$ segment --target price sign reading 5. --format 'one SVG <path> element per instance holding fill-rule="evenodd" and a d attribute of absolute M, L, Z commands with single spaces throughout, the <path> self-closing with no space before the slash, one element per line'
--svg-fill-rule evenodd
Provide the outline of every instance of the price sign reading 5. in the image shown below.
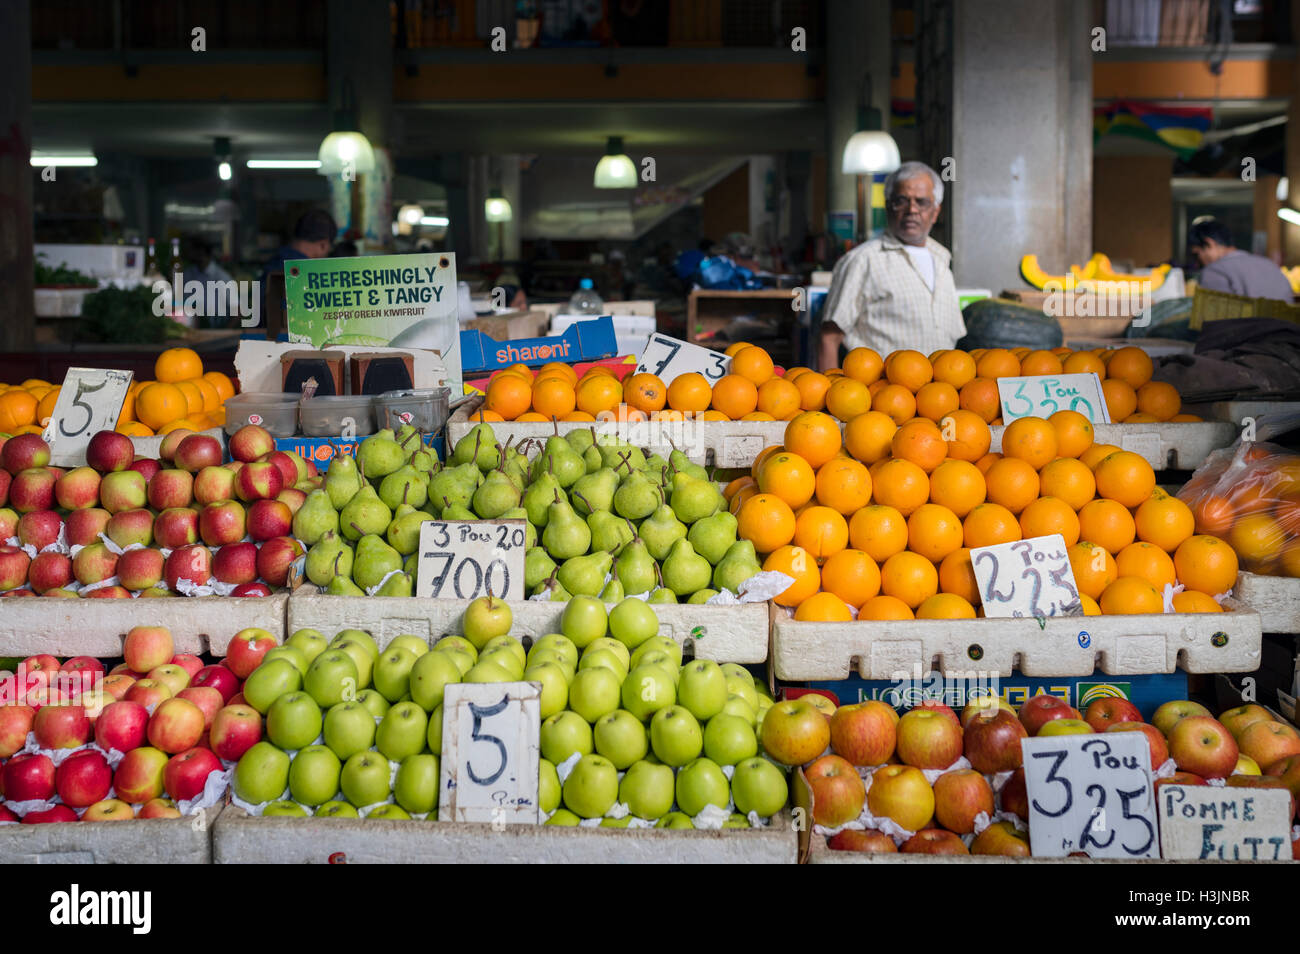
<path fill-rule="evenodd" d="M 1109 413 L 1101 388 L 1100 378 L 1094 373 L 1069 374 L 998 378 L 997 382 L 1004 422 L 1008 424 L 1018 418 L 1034 416 L 1046 419 L 1059 410 L 1072 410 L 1082 414 L 1094 423 L 1110 423 Z"/>
<path fill-rule="evenodd" d="M 1060 533 L 1013 542 L 971 549 L 972 564 L 986 617 L 1042 617 L 1083 615 L 1076 582 L 1063 538 Z"/>
<path fill-rule="evenodd" d="M 415 595 L 434 598 L 470 600 L 489 594 L 507 600 L 525 600 L 524 565 L 526 526 L 522 519 L 487 521 L 429 521 L 421 525 Z"/>
<path fill-rule="evenodd" d="M 1159 855 L 1149 744 L 1142 734 L 1125 732 L 1100 735 L 1070 735 L 1021 739 L 1029 808 L 1030 841 L 1034 857 L 1064 857 L 1079 851 L 1096 858 L 1153 858 Z"/>
<path fill-rule="evenodd" d="M 443 731 L 439 820 L 500 824 L 517 823 L 539 823 L 538 792 L 540 709 L 540 684 L 528 682 L 509 683 L 447 685 L 443 703 Z"/>
<path fill-rule="evenodd" d="M 650 373 L 667 382 L 680 375 L 693 372 L 700 373 L 712 384 L 730 372 L 732 358 L 722 353 L 660 334 L 653 334 L 650 339 L 638 362 L 636 373 Z"/>
<path fill-rule="evenodd" d="M 78 466 L 85 463 L 85 450 L 92 437 L 101 430 L 115 429 L 132 379 L 131 371 L 91 368 L 70 368 L 66 373 L 52 414 L 47 422 L 40 422 L 45 428 L 45 438 L 51 447 L 51 463 L 57 466 Z"/>

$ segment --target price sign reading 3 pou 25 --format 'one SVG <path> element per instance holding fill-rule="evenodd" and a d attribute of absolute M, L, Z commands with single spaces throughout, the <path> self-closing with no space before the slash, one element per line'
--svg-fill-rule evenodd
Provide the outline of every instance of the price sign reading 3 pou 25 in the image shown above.
<path fill-rule="evenodd" d="M 1077 586 L 1062 534 L 1051 535 L 972 549 L 972 564 L 986 617 L 1028 617 L 1075 616 L 1083 614 Z"/>
<path fill-rule="evenodd" d="M 70 368 L 66 373 L 56 403 L 45 431 L 45 438 L 51 447 L 51 463 L 57 466 L 75 466 L 85 463 L 85 449 L 93 436 L 101 430 L 115 429 L 132 379 L 131 371 L 94 368 Z"/>
<path fill-rule="evenodd" d="M 540 684 L 528 682 L 447 685 L 443 703 L 443 731 L 439 820 L 500 824 L 540 822 L 538 792 L 540 711 Z"/>
<path fill-rule="evenodd" d="M 667 382 L 683 374 L 695 372 L 701 374 L 712 384 L 730 372 L 732 358 L 722 353 L 660 334 L 652 334 L 638 362 L 636 373 L 650 373 Z"/>
<path fill-rule="evenodd" d="M 525 600 L 524 565 L 526 526 L 522 519 L 488 521 L 430 521 L 421 525 L 415 595 L 424 597 L 471 600 L 489 594 L 507 600 Z"/>

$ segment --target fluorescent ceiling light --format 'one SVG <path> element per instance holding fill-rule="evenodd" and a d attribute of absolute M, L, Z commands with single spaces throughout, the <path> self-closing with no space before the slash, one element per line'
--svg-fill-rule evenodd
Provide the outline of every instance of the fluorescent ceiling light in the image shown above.
<path fill-rule="evenodd" d="M 1277 213 L 1278 217 L 1291 224 L 1296 225 L 1300 225 L 1300 213 L 1293 209 L 1284 207 L 1279 209 Z"/>
<path fill-rule="evenodd" d="M 420 226 L 444 227 L 448 226 L 450 221 L 448 217 L 444 216 L 424 216 L 419 221 Z"/>
<path fill-rule="evenodd" d="M 223 181 L 229 181 L 232 177 L 232 169 L 230 161 L 222 161 L 218 163 L 218 170 L 219 178 Z"/>
<path fill-rule="evenodd" d="M 60 155 L 31 155 L 30 160 L 31 167 L 96 167 L 97 159 L 94 155 L 84 156 Z"/>
<path fill-rule="evenodd" d="M 249 159 L 246 163 L 247 168 L 254 169 L 304 169 L 315 170 L 319 168 L 321 164 L 319 159 Z"/>

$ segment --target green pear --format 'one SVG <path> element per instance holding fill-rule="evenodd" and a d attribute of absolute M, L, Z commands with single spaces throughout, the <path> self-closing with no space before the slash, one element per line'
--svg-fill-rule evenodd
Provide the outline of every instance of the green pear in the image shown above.
<path fill-rule="evenodd" d="M 719 590 L 725 589 L 739 595 L 741 585 L 762 570 L 752 541 L 742 540 L 731 545 L 714 569 L 712 580 L 713 586 Z"/>
<path fill-rule="evenodd" d="M 466 507 L 455 504 L 444 508 L 441 515 L 442 519 L 450 521 L 459 521 L 474 520 L 481 519 L 478 515 Z"/>
<path fill-rule="evenodd" d="M 424 474 L 428 478 L 439 467 L 439 461 L 436 452 L 432 447 L 422 446 L 413 452 L 408 462 L 416 471 Z"/>
<path fill-rule="evenodd" d="M 695 552 L 688 540 L 678 540 L 662 565 L 663 584 L 681 598 L 687 597 L 699 590 L 708 587 L 711 580 L 712 568 L 706 559 Z"/>
<path fill-rule="evenodd" d="M 393 438 L 392 432 L 379 431 L 363 440 L 357 449 L 357 458 L 360 471 L 368 480 L 380 479 L 396 471 L 403 465 L 407 456 L 401 447 Z"/>
<path fill-rule="evenodd" d="M 473 497 L 473 509 L 482 519 L 495 519 L 505 512 L 519 505 L 521 494 L 519 489 L 502 470 L 498 469 L 488 473 L 483 483 L 476 491 Z"/>
<path fill-rule="evenodd" d="M 673 478 L 670 503 L 677 518 L 688 525 L 712 514 L 725 507 L 725 501 L 721 493 L 712 481 L 698 479 L 689 474 L 678 472 Z"/>
<path fill-rule="evenodd" d="M 609 581 L 599 595 L 599 598 L 606 603 L 617 603 L 622 601 L 626 595 L 622 583 L 616 578 Z"/>
<path fill-rule="evenodd" d="M 352 576 L 357 585 L 367 590 L 378 585 L 388 573 L 400 570 L 402 565 L 401 553 L 387 544 L 382 537 L 376 534 L 368 534 L 361 538 L 357 545 Z"/>
<path fill-rule="evenodd" d="M 641 470 L 645 464 L 645 457 L 641 450 L 627 442 L 613 436 L 602 435 L 597 440 L 596 445 L 601 455 L 603 465 L 614 469 L 622 478 L 631 470 Z"/>
<path fill-rule="evenodd" d="M 711 565 L 717 565 L 727 551 L 737 541 L 737 518 L 727 510 L 720 510 L 714 514 L 696 521 L 690 528 L 687 537 L 696 552 L 705 557 Z"/>
<path fill-rule="evenodd" d="M 659 587 L 653 591 L 647 599 L 647 603 L 654 604 L 679 603 L 675 593 L 666 587 Z"/>
<path fill-rule="evenodd" d="M 670 440 L 673 447 L 668 463 L 674 473 L 686 473 L 700 480 L 710 480 L 707 470 L 700 465 L 692 462 L 686 454 L 678 449 Z"/>
<path fill-rule="evenodd" d="M 687 537 L 688 529 L 676 516 L 671 507 L 666 503 L 661 505 L 639 525 L 638 534 L 645 542 L 648 551 L 655 560 L 661 562 L 665 560 L 676 542 Z"/>
<path fill-rule="evenodd" d="M 582 455 L 586 467 L 587 473 L 592 473 L 600 469 L 604 466 L 603 459 L 599 447 L 593 444 Z"/>
<path fill-rule="evenodd" d="M 340 574 L 331 579 L 326 588 L 326 593 L 330 595 L 345 596 L 367 596 L 366 591 L 360 588 L 350 577 Z"/>
<path fill-rule="evenodd" d="M 553 559 L 561 561 L 587 553 L 591 542 L 591 533 L 589 527 L 577 514 L 569 503 L 561 497 L 550 505 L 547 525 L 542 534 L 542 544 Z"/>
<path fill-rule="evenodd" d="M 575 429 L 568 432 L 564 437 L 576 453 L 582 455 L 595 444 L 596 438 L 594 426 L 584 429 Z"/>
<path fill-rule="evenodd" d="M 410 573 L 404 572 L 391 575 L 376 592 L 375 596 L 388 597 L 409 597 L 413 595 L 414 579 Z"/>
<path fill-rule="evenodd" d="M 522 497 L 521 503 L 527 513 L 527 519 L 539 529 L 544 529 L 547 522 L 549 507 L 554 500 L 557 492 L 561 489 L 559 483 L 551 472 L 547 471 L 538 475 L 525 491 Z"/>
<path fill-rule="evenodd" d="M 347 539 L 355 541 L 368 534 L 384 534 L 392 520 L 392 512 L 380 499 L 375 489 L 366 483 L 347 504 L 340 513 L 340 523 L 342 535 Z"/>
<path fill-rule="evenodd" d="M 613 562 L 611 555 L 602 551 L 594 554 L 571 557 L 562 563 L 557 572 L 557 580 L 570 594 L 579 595 L 598 596 L 604 587 Z"/>
<path fill-rule="evenodd" d="M 294 516 L 292 522 L 293 535 L 306 547 L 311 547 L 323 537 L 326 532 L 332 531 L 337 532 L 339 528 L 339 515 L 332 503 L 328 491 L 322 489 L 312 491 Z"/>
<path fill-rule="evenodd" d="M 614 554 L 619 553 L 635 534 L 633 526 L 630 522 L 607 511 L 596 511 L 587 518 L 587 524 L 591 532 L 590 550 L 594 551 L 601 550 Z"/>
<path fill-rule="evenodd" d="M 305 574 L 310 581 L 318 586 L 327 586 L 333 578 L 339 575 L 350 578 L 354 559 L 353 548 L 342 540 L 336 532 L 329 530 L 308 550 L 305 563 Z"/>
<path fill-rule="evenodd" d="M 399 505 L 407 504 L 414 508 L 422 507 L 428 498 L 428 482 L 414 467 L 407 464 L 383 478 L 378 489 L 379 497 L 394 512 Z"/>
<path fill-rule="evenodd" d="M 707 588 L 698 591 L 690 596 L 687 601 L 688 604 L 705 604 L 712 596 L 717 595 L 718 591 L 714 589 L 708 589 Z"/>
<path fill-rule="evenodd" d="M 634 470 L 621 480 L 613 496 L 613 510 L 621 516 L 631 520 L 640 520 L 650 515 L 663 501 L 661 492 L 640 470 Z"/>
<path fill-rule="evenodd" d="M 625 593 L 630 594 L 646 593 L 654 589 L 657 582 L 655 561 L 650 555 L 643 540 L 636 536 L 620 553 L 615 563 L 615 574 Z"/>
<path fill-rule="evenodd" d="M 418 548 L 421 526 L 432 519 L 425 511 L 407 507 L 403 505 L 396 514 L 386 533 L 387 542 L 402 555 L 414 554 Z"/>
<path fill-rule="evenodd" d="M 567 602 L 572 599 L 572 595 L 558 581 L 557 577 L 558 573 L 558 568 L 547 580 L 537 586 L 530 596 L 546 596 L 551 602 Z"/>
<path fill-rule="evenodd" d="M 473 463 L 442 469 L 431 478 L 428 485 L 428 499 L 441 509 L 454 504 L 464 507 L 468 507 L 475 491 L 482 481 L 482 474 Z"/>
<path fill-rule="evenodd" d="M 339 511 L 353 498 L 362 485 L 355 458 L 337 452 L 331 460 L 325 476 L 324 487 L 335 510 Z"/>
<path fill-rule="evenodd" d="M 538 585 L 546 581 L 556 569 L 557 565 L 543 547 L 535 546 L 526 551 L 524 564 L 525 582 L 525 588 L 530 591 L 534 590 Z"/>
<path fill-rule="evenodd" d="M 615 493 L 619 486 L 619 479 L 611 468 L 602 468 L 593 473 L 583 475 L 572 486 L 570 495 L 573 500 L 575 509 L 580 515 L 587 516 L 598 511 L 609 511 L 612 507 Z"/>
<path fill-rule="evenodd" d="M 567 489 L 586 473 L 586 464 L 568 441 L 558 435 L 558 423 L 557 433 L 548 439 L 543 451 L 533 462 L 533 478 L 545 472 L 551 472 L 561 487 Z"/>
<path fill-rule="evenodd" d="M 473 426 L 470 430 L 455 446 L 451 460 L 456 465 L 472 463 L 485 473 L 498 467 L 501 459 L 494 432 L 488 423 L 480 423 Z"/>

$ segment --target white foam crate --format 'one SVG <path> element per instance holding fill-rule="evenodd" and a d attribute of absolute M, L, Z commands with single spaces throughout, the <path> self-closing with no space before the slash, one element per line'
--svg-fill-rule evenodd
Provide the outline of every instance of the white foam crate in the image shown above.
<path fill-rule="evenodd" d="M 205 811 L 203 815 L 176 819 L 142 819 L 112 822 L 71 822 L 28 825 L 16 824 L 0 825 L 0 864 L 211 864 L 211 832 L 222 810 L 217 807 Z"/>
<path fill-rule="evenodd" d="M 1279 633 L 1300 633 L 1300 579 L 1296 578 L 1254 574 L 1242 571 L 1232 592 L 1236 598 L 1257 609 L 1261 617 L 1264 632 Z"/>
<path fill-rule="evenodd" d="M 937 855 L 893 853 L 870 853 L 833 850 L 827 847 L 824 837 L 813 832 L 805 864 L 823 864 L 925 865 L 944 864 L 953 865 L 1021 864 L 1150 865 L 1187 864 L 1185 860 L 1153 858 L 1149 859 L 1112 859 L 1077 857 L 1053 858 L 1038 857 L 1020 858 L 996 856 L 970 855 L 945 856 Z M 1295 864 L 1289 858 L 1283 860 L 1256 863 Z M 1216 860 L 1197 863 L 1237 864 L 1237 862 Z"/>
<path fill-rule="evenodd" d="M 131 437 L 134 446 L 136 455 L 140 457 L 159 458 L 161 444 L 166 435 L 157 435 L 145 437 Z M 221 443 L 223 458 L 226 456 L 227 438 L 223 429 L 218 427 L 204 430 L 199 433 L 214 437 Z"/>
<path fill-rule="evenodd" d="M 1097 669 L 1112 676 L 1173 672 L 1178 667 L 1189 673 L 1251 672 L 1260 667 L 1262 635 L 1261 614 L 1229 598 L 1229 612 L 1202 614 L 1154 614 L 1048 618 L 1042 620 L 1001 618 L 964 620 L 857 621 L 842 623 L 794 622 L 776 608 L 773 625 L 773 669 L 776 679 L 791 681 L 826 681 L 846 679 L 855 674 L 867 680 L 892 680 L 918 666 L 923 670 L 996 672 L 1009 677 L 1015 669 L 1027 677 L 1089 676 Z"/>
<path fill-rule="evenodd" d="M 533 825 L 507 825 L 498 831 L 488 824 L 406 820 L 266 818 L 253 817 L 230 805 L 214 825 L 212 859 L 215 864 L 298 864 L 325 863 L 416 864 L 439 863 L 482 864 L 514 863 L 715 864 L 795 864 L 798 851 L 797 834 L 788 815 L 778 815 L 767 829 L 692 831 L 657 829 L 614 829 Z"/>
<path fill-rule="evenodd" d="M 382 648 L 396 636 L 407 633 L 432 641 L 446 634 L 462 632 L 461 621 L 469 601 L 405 597 L 352 597 L 315 594 L 299 589 L 288 600 L 287 632 L 291 634 L 301 628 L 315 628 L 330 638 L 345 627 L 369 631 Z M 723 607 L 681 604 L 655 604 L 661 634 L 673 637 L 687 654 L 720 662 L 761 663 L 768 658 L 769 617 L 766 602 Z M 558 630 L 565 603 L 542 601 L 510 601 L 513 618 L 512 635 L 538 637 Z"/>
<path fill-rule="evenodd" d="M 60 656 L 88 655 L 102 657 L 121 656 L 124 635 L 135 625 L 164 626 L 172 632 L 176 653 L 210 653 L 222 657 L 234 635 L 245 628 L 262 628 L 273 634 L 279 642 L 284 642 L 287 592 L 264 597 L 189 597 L 114 599 L 88 599 L 29 597 L 6 598 L 0 605 L 0 653 L 11 656 L 25 656 L 42 653 Z"/>
<path fill-rule="evenodd" d="M 1112 444 L 1141 455 L 1156 470 L 1194 470 L 1214 450 L 1232 445 L 1239 433 L 1239 427 L 1223 420 L 1201 422 L 1130 424 L 1094 424 L 1094 441 L 1099 444 Z M 994 425 L 992 429 L 991 451 L 1000 452 L 1003 425 Z"/>

